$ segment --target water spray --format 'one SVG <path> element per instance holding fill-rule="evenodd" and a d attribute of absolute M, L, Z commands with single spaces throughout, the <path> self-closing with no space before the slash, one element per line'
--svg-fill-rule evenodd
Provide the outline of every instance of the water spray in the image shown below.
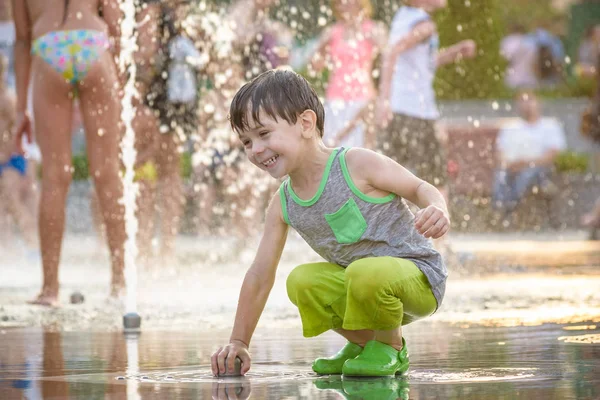
<path fill-rule="evenodd" d="M 125 314 L 123 318 L 124 332 L 138 332 L 141 327 L 141 318 L 137 311 L 137 271 L 136 260 L 138 252 L 136 240 L 138 228 L 138 222 L 136 216 L 136 200 L 138 192 L 138 185 L 134 181 L 135 172 L 134 167 L 137 154 L 135 147 L 135 133 L 133 129 L 132 122 L 135 116 L 135 108 L 132 101 L 137 92 L 135 87 L 136 67 L 133 56 L 137 47 L 136 20 L 136 10 L 137 0 L 121 0 L 119 4 L 123 17 L 121 28 L 119 66 L 119 70 L 127 76 L 123 92 L 121 117 L 125 131 L 121 143 L 121 157 L 124 165 L 123 188 L 123 194 L 122 203 L 125 209 L 125 227 L 127 237 L 124 246 L 124 272 L 126 285 Z"/>

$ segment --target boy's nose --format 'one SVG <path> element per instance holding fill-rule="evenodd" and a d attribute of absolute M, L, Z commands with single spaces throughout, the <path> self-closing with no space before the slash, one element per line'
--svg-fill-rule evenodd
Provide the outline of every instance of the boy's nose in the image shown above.
<path fill-rule="evenodd" d="M 253 153 L 255 154 L 259 154 L 263 152 L 264 152 L 265 148 L 264 144 L 255 141 L 253 144 L 252 149 Z"/>

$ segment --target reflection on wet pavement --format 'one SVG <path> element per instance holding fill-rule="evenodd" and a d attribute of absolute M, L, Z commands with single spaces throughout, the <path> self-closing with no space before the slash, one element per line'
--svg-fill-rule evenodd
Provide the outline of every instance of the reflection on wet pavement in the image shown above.
<path fill-rule="evenodd" d="M 334 353 L 344 342 L 330 333 L 314 339 L 304 339 L 294 330 L 271 331 L 258 330 L 252 345 L 254 364 L 245 378 L 217 378 L 212 376 L 208 363 L 211 354 L 228 332 L 175 332 L 149 331 L 137 336 L 126 336 L 118 332 L 46 332 L 35 329 L 13 329 L 0 331 L 0 399 L 61 399 L 65 398 L 170 399 L 206 398 L 221 399 L 394 399 L 447 398 L 451 399 L 524 398 L 594 399 L 600 397 L 600 345 L 597 339 L 600 335 L 594 323 L 567 326 L 551 324 L 535 327 L 477 327 L 463 328 L 441 323 L 423 321 L 407 327 L 406 336 L 411 355 L 411 367 L 408 376 L 370 379 L 347 378 L 338 376 L 316 376 L 309 367 L 315 357 Z"/>

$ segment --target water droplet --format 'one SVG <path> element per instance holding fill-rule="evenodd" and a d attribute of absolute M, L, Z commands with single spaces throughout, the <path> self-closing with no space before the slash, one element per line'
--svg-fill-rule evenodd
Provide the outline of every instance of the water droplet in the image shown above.
<path fill-rule="evenodd" d="M 492 104 L 492 109 L 494 110 L 498 110 L 499 108 L 499 103 L 495 101 Z"/>
<path fill-rule="evenodd" d="M 105 129 L 101 128 L 99 128 L 98 131 L 98 136 L 102 137 L 105 133 Z"/>
<path fill-rule="evenodd" d="M 458 24 L 460 25 L 457 25 L 457 30 L 458 32 L 462 32 L 463 30 L 463 29 L 462 25 Z"/>
<path fill-rule="evenodd" d="M 76 18 L 79 20 L 83 19 L 82 18 L 82 14 L 81 12 L 77 12 L 76 14 Z"/>
<path fill-rule="evenodd" d="M 325 26 L 327 22 L 326 18 L 325 18 L 321 16 L 321 17 L 318 18 L 318 25 L 321 26 Z"/>

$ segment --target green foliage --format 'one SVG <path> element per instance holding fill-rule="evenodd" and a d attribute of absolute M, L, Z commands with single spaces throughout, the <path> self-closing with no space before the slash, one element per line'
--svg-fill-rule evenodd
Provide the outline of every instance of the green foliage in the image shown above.
<path fill-rule="evenodd" d="M 524 0 L 503 0 L 502 5 L 502 12 L 501 16 L 507 23 L 508 29 L 512 25 L 522 25 L 527 31 L 531 31 L 541 27 L 549 29 L 555 32 L 559 31 L 564 23 L 564 15 L 552 5 L 556 1 L 550 0 L 522 1 Z"/>
<path fill-rule="evenodd" d="M 181 156 L 181 160 L 180 165 L 181 176 L 185 179 L 189 179 L 191 176 L 193 167 L 192 164 L 192 157 L 191 153 L 187 152 L 183 152 Z"/>
<path fill-rule="evenodd" d="M 79 155 L 74 155 L 72 158 L 72 162 L 74 170 L 73 175 L 73 180 L 78 181 L 86 180 L 90 178 L 89 171 L 89 165 L 87 156 L 83 154 Z"/>
<path fill-rule="evenodd" d="M 588 170 L 589 162 L 589 155 L 581 153 L 570 151 L 564 151 L 557 156 L 555 160 L 554 164 L 558 172 L 566 173 L 567 172 L 576 172 L 583 173 Z"/>
<path fill-rule="evenodd" d="M 535 91 L 537 95 L 542 98 L 556 98 L 579 97 L 592 97 L 596 86 L 594 79 L 584 78 L 574 78 L 567 79 L 564 83 L 554 87 L 540 88 Z"/>
<path fill-rule="evenodd" d="M 463 61 L 443 67 L 438 70 L 435 84 L 437 96 L 441 99 L 451 100 L 496 98 L 507 97 L 503 79 L 506 63 L 499 51 L 500 40 L 505 36 L 505 30 L 501 7 L 501 0 L 448 0 L 448 7 L 434 16 L 438 27 L 441 48 L 448 47 L 462 40 L 471 39 L 477 43 L 478 52 L 475 58 Z"/>

